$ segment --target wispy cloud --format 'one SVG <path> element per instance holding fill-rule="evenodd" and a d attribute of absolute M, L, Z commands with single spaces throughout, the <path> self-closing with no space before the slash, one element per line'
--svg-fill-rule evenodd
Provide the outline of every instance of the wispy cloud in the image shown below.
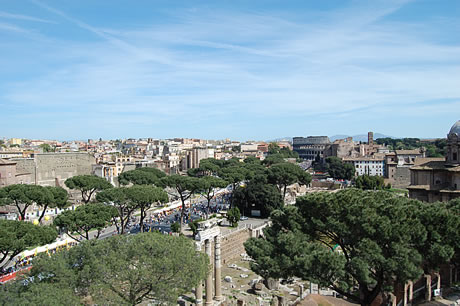
<path fill-rule="evenodd" d="M 225 136 L 226 132 L 239 133 L 251 127 L 273 133 L 273 121 L 282 124 L 276 136 L 292 135 L 289 129 L 307 129 L 324 133 L 338 133 L 333 124 L 321 125 L 321 120 L 343 126 L 347 122 L 356 129 L 361 118 L 374 118 L 374 123 L 381 126 L 389 122 L 384 118 L 404 113 L 416 114 L 420 117 L 426 112 L 446 114 L 460 102 L 460 74 L 459 43 L 445 44 L 426 37 L 426 30 L 433 32 L 433 27 L 422 22 L 389 21 L 384 19 L 411 1 L 376 1 L 371 5 L 359 1 L 347 8 L 323 13 L 321 20 L 301 19 L 301 12 L 290 13 L 297 18 L 290 19 L 286 14 L 226 12 L 200 10 L 199 14 L 174 11 L 175 21 L 129 29 L 117 28 L 100 28 L 37 0 L 31 0 L 36 4 L 70 23 L 95 35 L 102 40 L 96 42 L 66 41 L 64 46 L 60 40 L 48 45 L 50 53 L 47 62 L 60 64 L 47 69 L 37 77 L 9 83 L 0 98 L 12 105 L 25 107 L 46 117 L 49 109 L 49 118 L 69 117 L 69 108 L 75 121 L 84 120 L 91 126 L 102 125 L 116 130 L 116 122 L 133 133 L 139 125 L 148 130 L 180 134 L 201 131 L 203 137 Z M 450 104 L 437 105 L 426 102 L 452 98 Z M 73 131 L 78 124 L 73 122 L 67 131 Z"/>
<path fill-rule="evenodd" d="M 39 18 L 31 16 L 18 14 L 14 14 L 2 11 L 0 11 L 0 18 L 12 19 L 29 21 L 45 23 L 55 24 L 56 22 L 49 20 Z"/>
<path fill-rule="evenodd" d="M 13 24 L 5 23 L 0 22 L 0 30 L 4 30 L 13 32 L 22 33 L 30 33 L 30 31 L 21 27 L 17 26 Z"/>

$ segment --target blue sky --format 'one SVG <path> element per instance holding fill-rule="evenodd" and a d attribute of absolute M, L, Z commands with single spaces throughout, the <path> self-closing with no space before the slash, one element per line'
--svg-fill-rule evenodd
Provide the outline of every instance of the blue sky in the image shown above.
<path fill-rule="evenodd" d="M 67 139 L 147 137 L 161 138 L 184 137 L 215 139 L 270 139 L 287 136 L 362 134 L 372 131 L 394 136 L 423 137 L 445 137 L 452 124 L 460 117 L 460 0 L 384 0 L 362 1 L 329 0 L 325 1 L 251 0 L 176 1 L 172 0 L 0 0 L 0 137 Z"/>

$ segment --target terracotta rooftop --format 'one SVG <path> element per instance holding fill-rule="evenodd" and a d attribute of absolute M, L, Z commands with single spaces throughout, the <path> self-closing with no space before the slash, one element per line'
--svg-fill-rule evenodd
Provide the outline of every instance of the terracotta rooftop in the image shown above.
<path fill-rule="evenodd" d="M 406 155 L 421 154 L 420 150 L 416 149 L 412 150 L 395 150 L 396 154 L 399 155 Z"/>

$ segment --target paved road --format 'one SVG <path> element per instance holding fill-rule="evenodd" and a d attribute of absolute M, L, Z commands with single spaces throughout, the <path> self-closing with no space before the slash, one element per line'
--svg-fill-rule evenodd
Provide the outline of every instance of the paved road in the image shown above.
<path fill-rule="evenodd" d="M 154 211 L 151 216 L 146 218 L 145 222 L 145 231 L 153 230 L 157 230 L 163 233 L 167 233 L 171 232 L 171 224 L 175 223 L 180 221 L 181 212 L 179 207 L 173 213 L 167 214 L 157 214 L 156 215 Z M 199 199 L 197 202 L 193 203 L 191 208 L 187 208 L 185 212 L 185 223 L 188 224 L 192 220 L 196 220 L 204 217 L 206 214 L 207 201 L 204 199 Z M 228 204 L 220 199 L 211 202 L 210 210 L 210 214 L 215 213 L 228 208 Z M 136 224 L 131 227 L 129 233 L 134 234 L 140 232 L 140 228 L 138 224 L 139 220 L 138 218 L 132 223 Z"/>

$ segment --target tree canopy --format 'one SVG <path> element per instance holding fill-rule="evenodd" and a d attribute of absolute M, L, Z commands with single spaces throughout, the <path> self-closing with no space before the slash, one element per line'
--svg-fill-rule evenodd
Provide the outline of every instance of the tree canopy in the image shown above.
<path fill-rule="evenodd" d="M 61 288 L 49 283 L 35 282 L 31 282 L 27 281 L 27 285 L 25 285 L 20 282 L 9 282 L 0 286 L 0 305 L 4 306 L 13 305 L 30 305 L 43 306 L 56 305 L 79 306 L 84 305 L 79 297 L 78 298 L 70 288 Z"/>
<path fill-rule="evenodd" d="M 390 149 L 395 150 L 407 150 L 416 149 L 424 147 L 426 150 L 426 157 L 444 157 L 446 153 L 446 139 L 438 139 L 429 142 L 425 141 L 423 143 L 420 139 L 416 138 L 408 138 L 398 139 L 392 138 L 386 137 L 388 138 L 380 138 L 376 140 L 376 144 L 383 144 L 387 145 Z"/>
<path fill-rule="evenodd" d="M 118 215 L 116 208 L 110 205 L 99 203 L 88 203 L 90 204 L 78 206 L 75 210 L 64 211 L 54 219 L 54 225 L 64 231 L 71 237 L 77 240 L 77 238 L 73 236 L 73 233 L 77 233 L 81 238 L 89 240 L 90 238 L 89 233 L 92 229 L 97 231 L 95 238 L 99 238 L 100 232 Z"/>
<path fill-rule="evenodd" d="M 85 204 L 91 201 L 93 195 L 96 191 L 100 191 L 108 189 L 114 187 L 104 178 L 93 175 L 81 175 L 75 176 L 70 178 L 65 181 L 65 184 L 68 188 L 73 189 L 80 190 L 82 197 L 83 201 Z"/>
<path fill-rule="evenodd" d="M 53 242 L 57 236 L 56 230 L 48 226 L 40 226 L 27 222 L 8 220 L 0 220 L 0 268 L 8 265 L 9 261 L 17 255 L 28 248 L 47 244 Z"/>
<path fill-rule="evenodd" d="M 99 192 L 96 196 L 97 201 L 107 204 L 113 205 L 117 210 L 118 214 L 118 218 L 114 218 L 113 221 L 116 227 L 119 234 L 123 234 L 125 232 L 127 224 L 132 214 L 135 210 L 137 208 L 137 204 L 130 199 L 127 194 L 127 187 L 122 187 L 118 188 L 112 188 Z"/>
<path fill-rule="evenodd" d="M 127 171 L 120 174 L 118 178 L 120 185 L 127 185 L 130 183 L 137 185 L 158 185 L 160 178 L 166 176 L 164 172 L 158 169 L 154 168 L 144 167 L 145 168 L 140 168 L 133 170 Z"/>
<path fill-rule="evenodd" d="M 308 185 L 311 181 L 311 175 L 295 164 L 283 162 L 285 163 L 281 163 L 275 164 L 268 169 L 268 182 L 277 186 L 282 195 L 284 201 L 285 198 L 287 187 L 288 186 L 295 183 L 299 183 L 301 185 Z"/>
<path fill-rule="evenodd" d="M 227 218 L 228 222 L 230 222 L 231 226 L 234 227 L 238 226 L 238 222 L 239 222 L 241 216 L 240 211 L 238 208 L 239 207 L 234 207 L 229 210 L 228 210 L 226 218 Z"/>
<path fill-rule="evenodd" d="M 27 209 L 35 204 L 42 208 L 42 213 L 39 217 L 39 221 L 40 223 L 48 207 L 55 208 L 55 207 L 62 208 L 67 205 L 68 196 L 66 191 L 60 187 L 45 187 L 37 185 L 15 184 L 4 187 L 0 189 L 0 205 L 10 205 L 15 206 L 20 216 L 21 220 L 25 220 Z"/>
<path fill-rule="evenodd" d="M 355 180 L 355 184 L 356 188 L 362 189 L 365 190 L 380 190 L 385 189 L 384 178 L 380 176 L 376 176 L 362 175 L 363 176 L 358 176 Z"/>
<path fill-rule="evenodd" d="M 135 185 L 131 187 L 126 189 L 125 189 L 127 197 L 135 205 L 137 209 L 140 209 L 140 220 L 139 224 L 141 233 L 144 231 L 144 222 L 146 215 L 147 210 L 155 203 L 167 203 L 169 200 L 168 195 L 162 188 L 145 185 Z"/>
<path fill-rule="evenodd" d="M 40 147 L 39 148 L 43 150 L 44 153 L 51 152 L 55 151 L 54 150 L 49 144 L 42 144 L 38 146 Z"/>
<path fill-rule="evenodd" d="M 215 189 L 218 188 L 223 188 L 227 186 L 227 182 L 224 180 L 217 177 L 209 176 L 205 176 L 201 178 L 200 179 L 200 190 L 204 196 L 207 200 L 207 207 L 209 211 L 210 203 L 215 194 Z"/>
<path fill-rule="evenodd" d="M 41 275 L 40 284 L 46 284 L 60 290 L 67 288 L 72 289 L 66 292 L 81 299 L 90 299 L 93 303 L 103 305 L 135 305 L 147 301 L 157 304 L 175 304 L 179 295 L 188 292 L 207 276 L 209 260 L 205 254 L 197 251 L 192 241 L 184 237 L 167 236 L 154 233 L 142 233 L 137 235 L 125 236 L 116 236 L 106 239 L 85 241 L 70 249 L 56 253 L 51 256 L 41 256 L 35 260 L 31 275 L 37 279 Z M 20 298 L 24 293 L 11 293 Z"/>
<path fill-rule="evenodd" d="M 278 188 L 271 184 L 267 184 L 265 177 L 257 177 L 250 181 L 245 186 L 238 186 L 233 193 L 234 203 L 238 209 L 246 215 L 252 215 L 252 210 L 259 211 L 261 217 L 268 217 L 272 210 L 281 208 L 283 205 L 283 200 Z"/>
<path fill-rule="evenodd" d="M 364 191 L 355 188 L 334 193 L 314 193 L 297 199 L 296 206 L 287 206 L 271 214 L 273 225 L 265 229 L 265 238 L 251 239 L 245 243 L 246 252 L 256 261 L 250 265 L 253 270 L 264 277 L 285 278 L 296 276 L 333 289 L 352 300 L 363 305 L 370 305 L 378 294 L 391 291 L 396 282 L 403 284 L 408 280 L 418 279 L 423 274 L 423 265 L 432 260 L 438 263 L 447 261 L 453 254 L 455 237 L 448 239 L 448 235 L 459 237 L 459 215 L 449 212 L 449 205 L 441 205 L 439 214 L 433 218 L 430 214 L 436 209 L 434 204 L 420 202 L 386 192 Z M 424 224 L 422 215 L 429 221 Z M 440 230 L 434 228 L 442 225 Z"/>
<path fill-rule="evenodd" d="M 184 222 L 185 206 L 185 202 L 190 199 L 192 195 L 202 188 L 202 185 L 200 179 L 194 177 L 190 177 L 178 175 L 171 175 L 162 178 L 161 182 L 163 186 L 167 186 L 174 189 L 178 193 L 181 200 L 182 205 L 181 210 L 181 222 L 180 220 L 181 229 L 182 231 L 182 225 Z"/>
<path fill-rule="evenodd" d="M 326 170 L 332 178 L 337 179 L 351 180 L 354 177 L 355 173 L 355 167 L 351 164 L 342 162 L 339 158 L 331 156 L 326 158 Z"/>

